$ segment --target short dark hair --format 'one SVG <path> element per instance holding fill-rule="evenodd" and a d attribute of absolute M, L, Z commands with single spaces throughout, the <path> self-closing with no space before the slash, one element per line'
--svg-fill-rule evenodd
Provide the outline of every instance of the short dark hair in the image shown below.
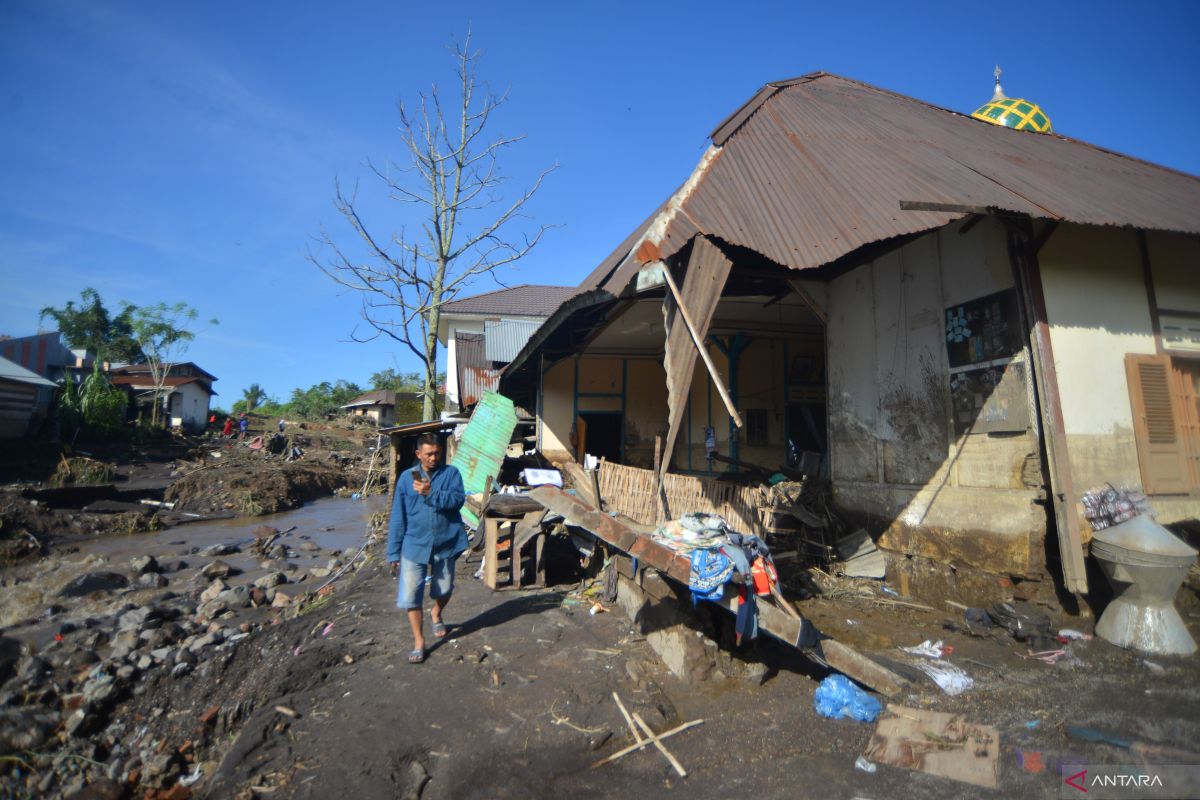
<path fill-rule="evenodd" d="M 441 448 L 441 441 L 437 434 L 433 433 L 425 433 L 418 436 L 416 443 L 416 449 L 419 450 L 424 445 L 432 445 Z"/>

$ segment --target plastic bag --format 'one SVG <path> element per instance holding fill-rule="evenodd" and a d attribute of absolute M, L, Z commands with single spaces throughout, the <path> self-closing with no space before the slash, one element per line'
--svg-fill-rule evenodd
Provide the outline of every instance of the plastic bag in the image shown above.
<path fill-rule="evenodd" d="M 814 695 L 814 705 L 818 713 L 826 717 L 836 719 L 848 717 L 865 722 L 874 722 L 883 709 L 879 701 L 854 684 L 851 680 L 840 674 L 827 677 L 819 685 Z"/>

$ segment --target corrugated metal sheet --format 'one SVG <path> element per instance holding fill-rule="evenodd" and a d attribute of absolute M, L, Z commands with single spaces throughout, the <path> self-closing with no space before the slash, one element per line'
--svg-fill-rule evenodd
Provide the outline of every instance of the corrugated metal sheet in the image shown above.
<path fill-rule="evenodd" d="M 485 334 L 459 332 L 455 336 L 458 380 L 459 407 L 465 409 L 475 405 L 487 392 L 498 390 L 500 371 L 492 368 L 492 361 L 486 357 Z"/>
<path fill-rule="evenodd" d="M 489 361 L 507 364 L 513 360 L 536 330 L 541 326 L 542 321 L 507 320 L 493 321 L 489 320 L 484 322 L 485 356 Z"/>
<path fill-rule="evenodd" d="M 489 476 L 493 481 L 498 474 L 518 420 L 514 405 L 509 398 L 494 392 L 487 392 L 480 400 L 463 432 L 451 463 L 462 475 L 466 492 L 472 494 L 483 492 Z M 473 527 L 478 526 L 479 518 L 465 505 L 461 513 L 465 522 Z"/>
<path fill-rule="evenodd" d="M 995 209 L 1078 223 L 1200 233 L 1200 178 L 1058 135 L 1008 129 L 860 82 L 821 72 L 765 86 L 712 133 L 713 144 L 687 182 L 589 274 L 571 299 L 549 318 L 509 367 L 511 373 L 576 309 L 621 295 L 642 265 L 674 255 L 699 233 L 756 251 L 781 265 L 799 270 L 820 267 L 870 244 L 934 229 L 966 215 L 961 212 L 900 210 L 901 200 Z"/>
<path fill-rule="evenodd" d="M 750 248 L 783 265 L 799 269 L 818 267 L 870 243 L 941 226 L 964 214 L 929 211 L 900 211 L 900 201 L 911 200 L 996 209 L 1079 223 L 1200 233 L 1200 179 L 1061 136 L 1011 130 L 842 77 L 820 73 L 768 87 L 714 132 L 714 151 L 702 161 L 700 170 L 633 249 L 638 263 L 672 255 L 700 231 Z"/>
<path fill-rule="evenodd" d="M 492 291 L 448 302 L 442 305 L 442 313 L 461 314 L 508 315 L 548 318 L 575 290 L 573 286 L 539 285 L 526 284 Z"/>

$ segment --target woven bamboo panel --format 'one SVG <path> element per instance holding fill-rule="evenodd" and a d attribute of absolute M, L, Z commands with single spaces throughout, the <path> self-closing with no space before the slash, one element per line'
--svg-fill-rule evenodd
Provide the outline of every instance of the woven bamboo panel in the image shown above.
<path fill-rule="evenodd" d="M 745 487 L 713 479 L 685 475 L 667 474 L 663 480 L 671 514 L 677 517 L 687 513 L 698 512 L 721 515 L 736 531 L 761 535 L 760 508 L 769 503 L 759 487 Z M 605 461 L 600 464 L 599 479 L 600 493 L 607 508 L 621 513 L 642 524 L 660 524 L 665 521 L 654 498 L 654 471 L 615 464 Z"/>

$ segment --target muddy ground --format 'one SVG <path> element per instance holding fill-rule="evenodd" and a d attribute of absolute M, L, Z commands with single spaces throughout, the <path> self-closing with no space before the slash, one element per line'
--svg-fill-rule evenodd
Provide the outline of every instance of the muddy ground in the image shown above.
<path fill-rule="evenodd" d="M 373 430 L 344 424 L 306 423 L 289 427 L 282 436 L 256 419 L 247 438 L 226 439 L 211 433 L 202 437 L 177 436 L 144 444 L 82 443 L 52 457 L 35 458 L 26 452 L 5 453 L 0 460 L 0 472 L 15 479 L 0 487 L 0 564 L 11 564 L 97 537 L 146 532 L 207 519 L 269 514 L 299 507 L 308 501 L 339 492 L 352 492 L 363 487 L 375 442 Z"/>
<path fill-rule="evenodd" d="M 800 609 L 828 631 L 902 668 L 913 659 L 896 648 L 938 638 L 957 648 L 948 659 L 968 671 L 976 686 L 953 698 L 917 673 L 903 705 L 956 712 L 1000 730 L 1000 788 L 994 791 L 883 764 L 871 775 L 854 768 L 875 726 L 818 716 L 812 698 L 822 672 L 796 653 L 767 641 L 722 656 L 731 677 L 690 684 L 675 679 L 618 606 L 594 615 L 574 582 L 526 592 L 491 592 L 471 576 L 478 564 L 459 562 L 459 588 L 446 616 L 452 630 L 421 665 L 406 664 L 410 636 L 392 602 L 395 584 L 375 544 L 329 589 L 317 591 L 356 550 L 322 548 L 299 529 L 273 539 L 268 531 L 236 553 L 192 552 L 182 540 L 155 554 L 157 563 L 128 589 L 93 594 L 4 631 L 26 649 L 5 666 L 13 675 L 0 691 L 10 758 L 1 766 L 0 793 L 10 796 L 173 797 L 399 798 L 642 796 L 649 792 L 700 798 L 746 793 L 761 797 L 1057 797 L 1059 762 L 1131 763 L 1127 751 L 1068 738 L 1065 725 L 1087 725 L 1131 738 L 1191 751 L 1200 731 L 1200 689 L 1193 659 L 1145 659 L 1097 640 L 1076 642 L 1055 666 L 1028 658 L 1025 648 L 999 629 L 980 637 L 945 629 L 958 615 L 890 605 L 882 594 L 804 601 Z M 631 741 L 611 693 L 615 692 L 656 731 L 701 718 L 704 723 L 667 741 L 690 775 L 680 779 L 657 752 L 639 752 L 599 768 L 592 765 Z M 214 593 L 205 569 L 215 562 L 234 566 Z M 1039 755 L 1045 769 L 1033 775 L 1018 765 L 1018 753 Z M 40 742 L 12 743 L 19 716 Z M 90 564 L 127 573 L 145 564 Z M 1055 623 L 1081 627 L 1083 620 L 1067 618 Z"/>

